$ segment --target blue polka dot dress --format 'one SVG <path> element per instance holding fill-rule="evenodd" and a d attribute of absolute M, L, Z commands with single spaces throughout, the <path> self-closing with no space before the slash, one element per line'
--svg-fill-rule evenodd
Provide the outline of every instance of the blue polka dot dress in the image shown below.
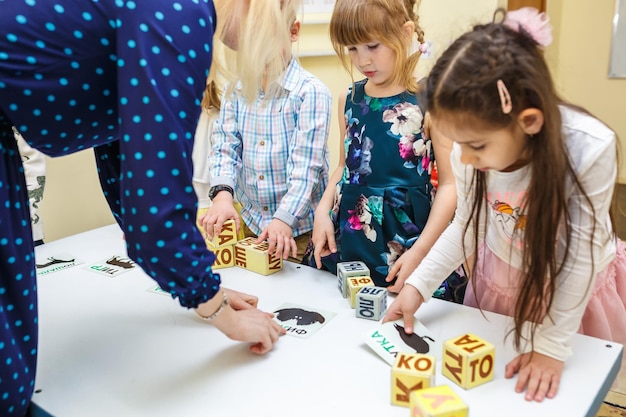
<path fill-rule="evenodd" d="M 219 276 L 210 272 L 214 257 L 207 249 L 195 225 L 196 199 L 192 184 L 192 160 L 193 136 L 200 109 L 200 100 L 210 65 L 215 13 L 211 0 L 151 0 L 139 1 L 105 0 L 0 0 L 0 183 L 0 416 L 25 415 L 33 391 L 37 353 L 37 287 L 25 181 L 11 126 L 16 126 L 33 147 L 51 156 L 63 155 L 88 148 L 94 148 L 101 184 L 107 200 L 126 237 L 128 253 L 141 267 L 184 306 L 193 307 L 211 298 L 219 288 Z"/>

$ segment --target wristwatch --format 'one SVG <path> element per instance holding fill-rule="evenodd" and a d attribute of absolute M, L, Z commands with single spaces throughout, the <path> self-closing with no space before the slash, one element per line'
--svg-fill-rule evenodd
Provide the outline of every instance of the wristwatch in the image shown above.
<path fill-rule="evenodd" d="M 234 196 L 234 192 L 233 188 L 227 185 L 221 184 L 223 185 L 217 185 L 210 188 L 208 196 L 212 201 L 216 195 L 221 191 L 227 191 L 232 195 L 230 196 Z"/>

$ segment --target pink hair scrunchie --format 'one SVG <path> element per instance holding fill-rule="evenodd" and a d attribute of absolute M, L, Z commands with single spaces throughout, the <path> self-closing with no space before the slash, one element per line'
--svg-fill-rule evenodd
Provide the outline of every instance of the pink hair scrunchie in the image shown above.
<path fill-rule="evenodd" d="M 528 7 L 524 7 L 517 10 L 511 11 L 507 13 L 503 24 L 508 27 L 518 32 L 524 32 L 530 36 L 535 42 L 544 47 L 548 46 L 552 41 L 552 27 L 546 14 L 542 12 L 540 13 L 536 8 Z"/>

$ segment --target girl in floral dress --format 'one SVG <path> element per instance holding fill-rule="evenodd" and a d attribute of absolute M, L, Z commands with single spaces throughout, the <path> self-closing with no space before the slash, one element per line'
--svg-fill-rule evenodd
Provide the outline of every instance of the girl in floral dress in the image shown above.
<path fill-rule="evenodd" d="M 316 211 L 311 244 L 304 262 L 336 273 L 337 262 L 361 260 L 365 262 L 376 285 L 389 287 L 391 292 L 399 292 L 409 274 L 414 270 L 453 217 L 456 201 L 455 187 L 449 161 L 450 145 L 427 135 L 425 116 L 418 100 L 419 87 L 413 73 L 420 55 L 423 36 L 415 9 L 415 0 L 394 1 L 378 0 L 338 0 L 334 9 L 330 24 L 330 35 L 335 50 L 351 74 L 353 67 L 367 78 L 352 83 L 346 95 L 339 100 L 340 127 L 343 143 L 340 149 L 340 162 Z M 455 273 L 433 295 L 447 299 L 462 300 L 464 278 Z M 433 180 L 434 172 L 438 173 L 438 185 L 436 195 Z"/>

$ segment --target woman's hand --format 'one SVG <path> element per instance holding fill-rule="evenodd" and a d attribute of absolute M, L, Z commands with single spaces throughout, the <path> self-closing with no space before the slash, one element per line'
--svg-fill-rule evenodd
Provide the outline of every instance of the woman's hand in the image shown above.
<path fill-rule="evenodd" d="M 232 308 L 236 310 L 242 310 L 256 308 L 258 303 L 258 297 L 241 292 L 230 289 L 222 288 L 224 292 L 225 291 L 227 295 L 229 301 Z"/>
<path fill-rule="evenodd" d="M 406 333 L 409 334 L 413 333 L 414 318 L 414 314 L 424 301 L 423 297 L 417 289 L 411 285 L 405 285 L 387 310 L 382 322 L 383 323 L 396 320 L 400 318 L 404 318 L 404 328 Z"/>
<path fill-rule="evenodd" d="M 554 398 L 558 390 L 564 366 L 564 362 L 536 352 L 530 352 L 519 355 L 515 359 L 508 363 L 505 369 L 505 378 L 511 378 L 518 373 L 518 379 L 515 387 L 515 391 L 520 393 L 526 390 L 525 400 L 530 401 L 542 402 L 544 398 Z"/>
<path fill-rule="evenodd" d="M 263 354 L 270 351 L 281 335 L 285 334 L 285 330 L 273 319 L 274 315 L 252 307 L 251 302 L 256 303 L 256 298 L 231 290 L 226 290 L 227 295 L 234 295 L 233 304 L 228 304 L 210 322 L 232 340 L 251 343 L 249 350 L 257 354 Z M 215 297 L 197 307 L 196 312 L 203 317 L 208 317 L 215 313 L 220 308 L 223 298 L 222 293 L 218 292 Z"/>

